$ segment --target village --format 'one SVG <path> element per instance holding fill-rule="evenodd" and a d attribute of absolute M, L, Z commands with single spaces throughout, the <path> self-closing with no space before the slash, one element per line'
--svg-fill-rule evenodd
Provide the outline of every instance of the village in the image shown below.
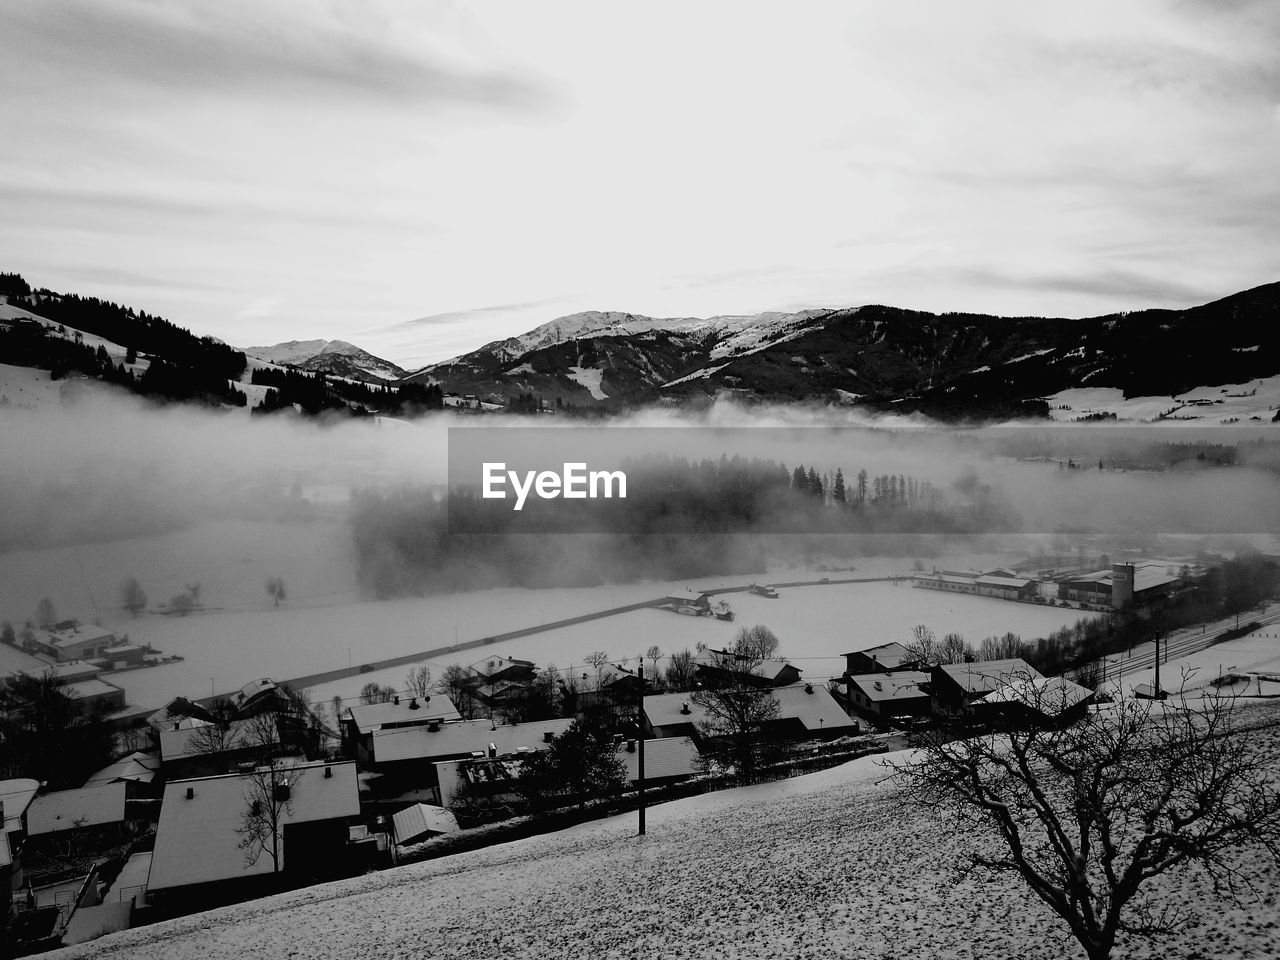
<path fill-rule="evenodd" d="M 143 669 L 152 653 L 101 627 L 65 621 L 9 639 L 44 664 L 7 679 L 3 710 L 38 725 L 49 704 L 109 720 L 111 762 L 75 785 L 23 775 L 0 782 L 5 827 L 0 866 L 14 940 L 27 952 L 76 943 L 116 930 L 447 853 L 740 782 L 748 764 L 752 778 L 788 776 L 905 746 L 915 731 L 944 721 L 979 727 L 1065 725 L 1113 694 L 1090 669 L 1055 676 L 1037 670 L 1033 648 L 990 638 L 978 647 L 927 630 L 839 652 L 843 669 L 821 675 L 787 660 L 767 626 L 740 627 L 734 645 L 664 655 L 655 644 L 643 657 L 614 659 L 600 652 L 581 670 L 547 673 L 530 660 L 495 653 L 435 677 L 425 666 L 409 670 L 400 688 L 368 682 L 358 703 L 313 704 L 306 689 L 255 677 L 229 696 L 174 697 L 160 710 L 138 714 L 110 678 L 120 671 Z M 1150 615 L 1205 571 L 1193 561 L 1132 559 L 1104 566 L 1096 559 L 1047 567 L 1035 557 L 1012 568 L 916 571 L 909 579 L 915 589 Z M 774 600 L 794 584 L 749 584 L 687 597 L 662 597 L 653 605 L 673 613 L 731 620 L 733 592 Z M 598 779 L 573 773 L 603 761 L 611 772 Z M 559 755 L 558 782 L 546 783 L 548 756 Z M 730 705 L 767 704 L 745 720 Z"/>

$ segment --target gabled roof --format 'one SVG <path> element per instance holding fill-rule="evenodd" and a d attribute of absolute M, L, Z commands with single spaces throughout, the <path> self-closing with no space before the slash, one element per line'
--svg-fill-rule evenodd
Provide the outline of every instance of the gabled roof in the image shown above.
<path fill-rule="evenodd" d="M 208 751 L 200 749 L 202 735 L 201 731 L 210 726 L 209 722 L 194 718 L 188 718 L 177 722 L 177 729 L 161 729 L 159 734 L 161 755 L 162 760 L 167 763 L 180 759 L 197 756 Z M 250 733 L 248 725 L 243 721 L 232 721 L 226 738 L 224 742 L 228 751 L 245 749 L 252 745 L 248 741 Z"/>
<path fill-rule="evenodd" d="M 437 834 L 458 831 L 460 827 L 453 813 L 445 808 L 429 804 L 418 803 L 405 808 L 393 814 L 392 819 L 394 838 L 397 844 L 408 844 L 425 838 L 427 834 Z"/>
<path fill-rule="evenodd" d="M 242 709 L 248 704 L 265 695 L 273 693 L 279 688 L 270 678 L 260 678 L 247 683 L 231 697 L 232 702 L 238 709 Z"/>
<path fill-rule="evenodd" d="M 252 865 L 247 861 L 238 833 L 247 804 L 248 775 L 233 774 L 220 776 L 173 781 L 166 785 L 148 881 L 151 890 L 248 877 L 271 873 L 274 866 L 269 852 L 263 852 Z M 319 762 L 300 765 L 290 771 L 291 802 L 281 818 L 282 825 L 352 817 L 360 814 L 355 764 L 351 762 L 331 763 Z M 325 767 L 332 769 L 332 776 L 324 777 Z M 283 843 L 281 869 L 285 868 Z M 194 795 L 187 799 L 188 788 Z"/>
<path fill-rule="evenodd" d="M 1020 658 L 938 665 L 935 669 L 942 672 L 969 694 L 985 694 L 997 689 L 1015 679 L 1035 679 L 1041 676 L 1038 671 Z"/>
<path fill-rule="evenodd" d="M 909 651 L 903 644 L 896 642 L 887 643 L 844 654 L 847 657 L 857 654 L 873 659 L 888 670 L 894 669 L 904 662 L 910 661 L 912 657 Z"/>
<path fill-rule="evenodd" d="M 645 780 L 692 776 L 698 772 L 697 762 L 698 751 L 689 737 L 670 737 L 644 740 Z M 633 782 L 639 778 L 639 744 L 635 750 L 628 751 L 625 742 L 617 748 L 617 756 L 624 766 L 626 780 Z"/>
<path fill-rule="evenodd" d="M 433 694 L 425 700 L 408 696 L 400 697 L 399 705 L 393 702 L 353 705 L 347 711 L 359 733 L 363 735 L 384 727 L 418 723 L 426 723 L 434 719 L 443 720 L 460 720 L 460 713 L 450 699 L 442 694 Z"/>
<path fill-rule="evenodd" d="M 1021 589 L 1036 583 L 1034 579 L 992 574 L 985 574 L 975 580 L 978 585 L 996 586 Z"/>
<path fill-rule="evenodd" d="M 146 721 L 148 725 L 159 731 L 165 729 L 172 729 L 183 721 L 196 717 L 206 720 L 210 715 L 206 708 L 184 697 L 176 697 L 163 707 L 148 716 Z"/>
<path fill-rule="evenodd" d="M 778 721 L 796 720 L 811 732 L 848 728 L 852 729 L 855 725 L 825 687 L 817 684 L 799 683 L 767 689 L 779 701 Z M 676 726 L 705 720 L 705 711 L 694 702 L 690 693 L 672 693 L 644 697 L 644 710 L 649 723 L 656 727 Z M 682 712 L 682 707 L 687 704 L 689 713 Z"/>
<path fill-rule="evenodd" d="M 3 828 L 0 832 L 0 867 L 8 866 L 12 861 L 12 855 L 9 838 L 9 834 L 23 830 L 23 816 L 39 789 L 39 781 L 27 778 L 0 780 L 0 801 L 3 805 Z"/>
<path fill-rule="evenodd" d="M 123 782 L 53 792 L 36 796 L 27 811 L 28 835 L 36 836 L 96 825 L 124 822 L 125 816 L 126 786 Z"/>
<path fill-rule="evenodd" d="M 464 720 L 441 724 L 438 730 L 432 731 L 424 725 L 377 730 L 373 731 L 373 756 L 376 763 L 461 756 L 487 750 L 490 743 L 494 744 L 499 754 L 513 753 L 521 746 L 542 750 L 546 745 L 543 734 L 560 735 L 573 723 L 573 719 L 556 719 L 526 723 L 493 725 L 489 720 Z"/>
<path fill-rule="evenodd" d="M 857 688 L 867 699 L 878 703 L 922 697 L 927 698 L 928 694 L 921 690 L 920 684 L 927 683 L 930 677 L 928 673 L 912 671 L 904 671 L 893 673 L 874 673 L 849 676 L 848 682 Z"/>
<path fill-rule="evenodd" d="M 1007 704 L 1018 704 L 1050 718 L 1058 716 L 1092 697 L 1094 692 L 1063 677 L 1040 677 L 1033 678 L 1021 677 L 1012 679 L 999 688 L 981 698 L 977 703 L 994 705 Z"/>
<path fill-rule="evenodd" d="M 148 783 L 153 781 L 161 763 L 157 755 L 135 752 L 107 766 L 90 777 L 85 783 L 85 787 L 112 783 L 118 780 Z"/>
<path fill-rule="evenodd" d="M 694 662 L 698 667 L 714 670 L 731 671 L 735 670 L 736 657 L 732 652 L 724 651 L 710 650 L 694 658 Z M 794 670 L 798 676 L 800 672 L 798 667 L 786 661 L 778 659 L 769 659 L 761 661 L 752 668 L 752 673 L 766 680 L 775 681 L 788 670 Z"/>

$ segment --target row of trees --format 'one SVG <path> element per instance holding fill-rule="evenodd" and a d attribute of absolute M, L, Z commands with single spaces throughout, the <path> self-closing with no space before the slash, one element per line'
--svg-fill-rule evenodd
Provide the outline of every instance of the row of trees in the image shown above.
<path fill-rule="evenodd" d="M 792 470 L 790 486 L 793 491 L 828 505 L 862 508 L 872 506 L 882 509 L 920 509 L 936 511 L 942 509 L 944 502 L 943 493 L 928 481 L 902 475 L 884 474 L 871 476 L 866 469 L 859 470 L 854 480 L 847 484 L 842 468 L 838 468 L 834 473 L 819 474 L 816 468 L 799 465 Z"/>

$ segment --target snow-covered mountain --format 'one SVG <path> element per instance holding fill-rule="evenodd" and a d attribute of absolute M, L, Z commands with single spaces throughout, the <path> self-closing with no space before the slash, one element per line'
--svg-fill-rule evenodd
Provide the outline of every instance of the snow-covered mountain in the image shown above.
<path fill-rule="evenodd" d="M 1246 385 L 1280 374 L 1280 284 L 1270 284 L 1185 310 L 1148 310 L 1081 319 L 1030 317 L 1013 318 L 961 313 L 936 314 L 882 306 L 695 318 L 656 318 L 620 312 L 591 312 L 569 315 L 412 374 L 410 381 L 437 383 L 446 391 L 497 401 L 531 393 L 550 403 L 589 407 L 612 407 L 651 402 L 688 402 L 725 393 L 748 399 L 858 404 L 957 417 L 1048 416 L 1055 395 L 1068 390 L 1110 388 L 1124 397 L 1172 397 L 1209 386 Z M 1210 417 L 1213 412 L 1201 402 L 1197 411 L 1177 411 L 1178 416 Z M 1262 410 L 1250 413 L 1249 419 L 1269 419 Z"/>
<path fill-rule="evenodd" d="M 356 345 L 340 340 L 293 340 L 269 346 L 254 346 L 241 348 L 246 355 L 275 364 L 286 365 L 313 372 L 323 372 L 336 376 L 371 382 L 395 381 L 403 378 L 407 372 L 395 364 L 371 354 Z"/>

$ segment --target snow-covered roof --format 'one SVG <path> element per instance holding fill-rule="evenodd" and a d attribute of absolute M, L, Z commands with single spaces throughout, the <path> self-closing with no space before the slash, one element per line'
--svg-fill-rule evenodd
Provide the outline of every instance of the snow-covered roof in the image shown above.
<path fill-rule="evenodd" d="M 96 825 L 122 822 L 125 818 L 126 785 L 122 782 L 53 792 L 37 796 L 32 802 L 27 812 L 28 835 L 35 836 Z"/>
<path fill-rule="evenodd" d="M 109 765 L 91 776 L 85 783 L 85 787 L 107 784 L 120 780 L 124 780 L 148 783 L 153 782 L 161 761 L 157 755 L 135 752 Z"/>
<path fill-rule="evenodd" d="M 22 671 L 27 676 L 37 679 L 47 675 L 51 675 L 66 682 L 73 682 L 95 677 L 102 672 L 102 668 L 81 660 L 72 660 L 48 665 L 38 669 L 34 668 Z"/>
<path fill-rule="evenodd" d="M 88 624 L 61 630 L 48 631 L 49 643 L 56 647 L 61 648 L 87 642 L 94 642 L 110 638 L 115 636 L 114 632 L 104 627 Z"/>
<path fill-rule="evenodd" d="M 392 819 L 394 837 L 397 844 L 408 844 L 424 838 L 429 833 L 437 834 L 458 831 L 460 827 L 453 813 L 445 808 L 430 804 L 418 803 L 405 808 L 393 814 Z"/>
<path fill-rule="evenodd" d="M 980 585 L 1007 587 L 1017 589 L 1023 589 L 1035 583 L 1034 579 L 998 575 L 994 574 L 986 574 L 977 578 L 976 583 Z"/>
<path fill-rule="evenodd" d="M 929 674 L 915 671 L 905 671 L 894 673 L 873 673 L 849 676 L 848 682 L 857 688 L 868 699 L 874 702 L 885 702 L 929 696 L 920 688 L 920 684 L 929 682 Z"/>
<path fill-rule="evenodd" d="M 9 834 L 23 830 L 22 818 L 39 789 L 39 781 L 27 778 L 0 780 L 0 803 L 3 807 L 3 829 L 0 833 L 0 867 L 5 867 L 12 863 L 12 854 L 9 841 Z"/>
<path fill-rule="evenodd" d="M 1084 687 L 1062 677 L 1041 677 L 1034 678 L 1022 677 L 1013 678 L 999 688 L 981 698 L 977 703 L 994 705 L 1001 704 L 1017 704 L 1028 707 L 1046 716 L 1057 716 L 1093 696 L 1093 692 Z"/>
<path fill-rule="evenodd" d="M 173 781 L 166 785 L 147 887 L 154 890 L 254 876 L 272 872 L 274 868 L 270 852 L 263 852 L 253 864 L 248 862 L 238 834 L 247 806 L 248 775 L 229 775 Z M 288 773 L 291 800 L 281 814 L 281 831 L 286 825 L 359 816 L 360 810 L 355 764 L 351 762 L 332 763 L 318 762 L 299 765 Z M 287 846 L 281 845 L 281 869 Z M 331 770 L 331 776 L 325 776 L 325 767 Z"/>
<path fill-rule="evenodd" d="M 798 683 L 769 689 L 779 702 L 777 721 L 797 720 L 810 732 L 855 727 L 854 723 L 837 703 L 826 688 L 817 684 Z M 644 710 L 649 723 L 657 728 L 698 722 L 706 719 L 705 711 L 695 703 L 690 693 L 672 693 L 644 697 Z M 683 712 L 682 707 L 687 704 L 689 713 Z"/>
<path fill-rule="evenodd" d="M 159 735 L 162 760 L 166 763 L 209 752 L 201 747 L 202 731 L 212 725 L 208 722 L 197 718 L 186 718 L 176 722 L 176 729 L 161 729 Z M 233 721 L 223 742 L 228 750 L 242 749 L 249 746 L 249 727 L 244 721 Z"/>
<path fill-rule="evenodd" d="M 373 754 L 375 763 L 460 756 L 487 750 L 490 743 L 494 744 L 498 754 L 514 753 L 521 746 L 537 749 L 546 747 L 545 734 L 560 735 L 573 723 L 573 719 L 556 719 L 528 723 L 495 725 L 487 720 L 467 720 L 444 723 L 436 731 L 425 725 L 373 730 Z"/>
<path fill-rule="evenodd" d="M 903 644 L 896 642 L 891 642 L 844 654 L 845 658 L 857 654 L 874 660 L 881 665 L 889 669 L 895 668 L 902 663 L 912 659 L 910 652 Z"/>
<path fill-rule="evenodd" d="M 966 692 L 972 694 L 984 694 L 994 690 L 1018 678 L 1040 678 L 1040 673 L 1019 657 L 999 660 L 979 661 L 940 665 L 936 669 L 948 676 Z"/>
<path fill-rule="evenodd" d="M 428 722 L 432 720 L 460 720 L 460 714 L 453 702 L 444 694 L 433 694 L 426 699 L 403 696 L 399 698 L 399 703 L 391 702 L 355 705 L 348 708 L 348 712 L 358 731 L 362 735 L 384 727 Z"/>
<path fill-rule="evenodd" d="M 69 695 L 82 699 L 88 699 L 96 697 L 111 696 L 118 694 L 123 698 L 123 690 L 119 687 L 96 678 L 87 679 L 64 684 L 63 690 Z"/>

